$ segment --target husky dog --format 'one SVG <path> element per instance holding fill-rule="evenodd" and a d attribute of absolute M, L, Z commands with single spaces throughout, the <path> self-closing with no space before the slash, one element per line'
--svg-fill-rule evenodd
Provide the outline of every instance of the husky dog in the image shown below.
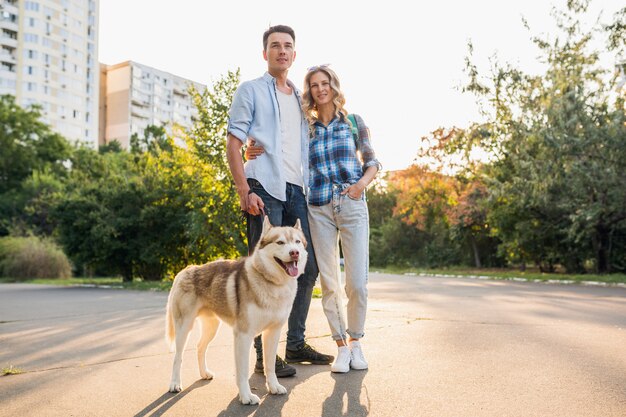
<path fill-rule="evenodd" d="M 280 332 L 288 317 L 296 294 L 297 279 L 304 271 L 307 259 L 306 241 L 298 219 L 294 227 L 272 227 L 267 216 L 264 220 L 262 235 L 252 255 L 235 260 L 220 260 L 197 266 L 189 266 L 176 275 L 168 299 L 166 317 L 166 340 L 171 348 L 175 338 L 175 355 L 169 392 L 178 392 L 182 390 L 181 375 L 182 356 L 188 336 L 197 317 L 201 324 L 202 334 L 197 345 L 197 355 L 200 374 L 203 379 L 212 379 L 214 375 L 206 366 L 205 358 L 208 345 L 214 337 L 222 320 L 233 328 L 237 385 L 239 390 L 239 399 L 244 404 L 259 404 L 260 398 L 252 393 L 249 384 L 249 355 L 253 338 L 262 332 L 264 367 L 268 391 L 272 394 L 286 394 L 286 389 L 278 383 L 275 371 L 275 362 Z"/>

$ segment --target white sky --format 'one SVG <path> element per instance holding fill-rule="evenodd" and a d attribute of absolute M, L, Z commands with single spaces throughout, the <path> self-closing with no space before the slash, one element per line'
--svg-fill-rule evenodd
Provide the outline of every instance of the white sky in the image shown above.
<path fill-rule="evenodd" d="M 413 2 L 409 0 L 318 0 L 304 3 L 297 0 L 226 0 L 212 1 L 190 0 L 100 0 L 99 60 L 107 65 L 131 60 L 208 85 L 228 71 L 240 68 L 242 80 L 256 78 L 266 71 L 266 63 L 262 57 L 262 34 L 269 25 L 286 24 L 295 29 L 297 58 L 290 72 L 290 78 L 300 88 L 307 67 L 329 62 L 340 78 L 347 102 L 346 109 L 362 116 L 370 129 L 374 148 L 385 170 L 404 169 L 412 163 L 420 146 L 420 138 L 439 127 L 464 126 L 480 119 L 474 98 L 459 91 L 465 79 L 463 71 L 468 39 L 474 43 L 474 59 L 485 74 L 489 67 L 488 58 L 496 54 L 501 62 L 507 61 L 527 71 L 539 71 L 538 50 L 530 40 L 531 35 L 557 34 L 550 11 L 554 5 L 563 10 L 566 0 L 433 0 L 426 2 Z M 607 22 L 620 7 L 619 0 L 593 0 L 587 15 L 591 24 L 603 9 L 601 21 Z M 522 25 L 521 17 L 527 18 L 531 28 L 530 34 Z M 607 55 L 607 64 L 612 66 L 614 59 Z"/>

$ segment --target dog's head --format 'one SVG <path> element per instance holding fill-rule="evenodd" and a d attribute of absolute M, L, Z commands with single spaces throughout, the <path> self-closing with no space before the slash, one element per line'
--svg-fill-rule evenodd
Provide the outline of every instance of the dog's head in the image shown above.
<path fill-rule="evenodd" d="M 272 275 L 275 275 L 274 271 L 278 271 L 290 277 L 297 278 L 304 272 L 308 256 L 306 249 L 307 243 L 298 218 L 294 227 L 275 227 L 271 225 L 267 216 L 265 216 L 263 226 L 262 234 L 254 252 L 263 259 L 263 263 Z"/>

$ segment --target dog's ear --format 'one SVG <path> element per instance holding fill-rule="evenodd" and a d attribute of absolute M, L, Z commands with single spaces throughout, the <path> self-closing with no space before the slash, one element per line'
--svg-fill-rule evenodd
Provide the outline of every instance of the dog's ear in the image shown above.
<path fill-rule="evenodd" d="M 263 224 L 262 233 L 263 234 L 267 233 L 272 227 L 272 226 L 267 215 L 265 215 Z"/>
<path fill-rule="evenodd" d="M 300 219 L 297 219 L 295 224 L 294 227 L 295 228 L 301 231 L 302 231 L 302 229 Z"/>

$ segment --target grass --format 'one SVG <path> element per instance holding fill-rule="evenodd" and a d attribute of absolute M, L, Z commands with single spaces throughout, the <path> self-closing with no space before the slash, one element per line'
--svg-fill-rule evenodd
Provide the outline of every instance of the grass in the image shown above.
<path fill-rule="evenodd" d="M 16 375 L 20 374 L 24 372 L 22 369 L 14 367 L 13 365 L 9 365 L 9 366 L 2 368 L 2 373 L 1 371 L 2 376 L 12 375 Z"/>
<path fill-rule="evenodd" d="M 54 285 L 63 286 L 93 286 L 108 287 L 124 289 L 139 290 L 162 291 L 169 291 L 172 281 L 145 281 L 135 280 L 131 282 L 123 282 L 121 277 L 108 277 L 106 278 L 80 278 L 58 279 L 41 279 L 19 280 L 8 278 L 0 278 L 0 283 L 12 283 L 16 282 L 34 284 Z"/>
<path fill-rule="evenodd" d="M 554 273 L 542 273 L 536 270 L 529 269 L 524 272 L 512 269 L 483 269 L 456 267 L 433 269 L 418 268 L 388 267 L 383 268 L 371 267 L 371 271 L 392 274 L 412 274 L 462 276 L 485 276 L 493 279 L 508 280 L 521 278 L 530 281 L 561 281 L 575 283 L 590 281 L 600 282 L 609 284 L 626 283 L 626 274 L 576 274 Z M 64 286 L 94 286 L 147 291 L 169 291 L 172 281 L 147 281 L 135 280 L 131 282 L 123 282 L 121 278 L 108 277 L 106 278 L 86 278 L 18 280 L 10 278 L 0 278 L 0 283 L 11 283 L 16 282 Z M 321 298 L 321 289 L 317 285 L 313 291 L 313 298 Z"/>
<path fill-rule="evenodd" d="M 132 282 L 123 282 L 121 278 L 107 277 L 105 278 L 81 278 L 59 279 L 44 279 L 18 280 L 10 278 L 0 278 L 0 283 L 13 283 L 17 282 L 24 283 L 49 285 L 68 286 L 88 286 L 109 287 L 123 289 L 157 291 L 169 291 L 173 281 L 162 281 L 158 282 L 152 281 L 143 281 L 135 280 Z M 313 290 L 313 298 L 321 298 L 321 289 L 316 286 Z"/>
<path fill-rule="evenodd" d="M 529 269 L 522 271 L 511 269 L 496 269 L 498 268 L 483 269 L 460 267 L 441 268 L 437 269 L 413 268 L 390 267 L 380 268 L 372 267 L 370 270 L 385 273 L 396 274 L 414 274 L 437 275 L 468 276 L 484 276 L 494 279 L 508 280 L 516 278 L 521 278 L 530 281 L 570 281 L 574 283 L 578 283 L 592 281 L 612 284 L 621 283 L 626 283 L 626 274 L 619 273 L 613 274 L 576 274 L 554 273 L 543 273 L 537 270 Z"/>

